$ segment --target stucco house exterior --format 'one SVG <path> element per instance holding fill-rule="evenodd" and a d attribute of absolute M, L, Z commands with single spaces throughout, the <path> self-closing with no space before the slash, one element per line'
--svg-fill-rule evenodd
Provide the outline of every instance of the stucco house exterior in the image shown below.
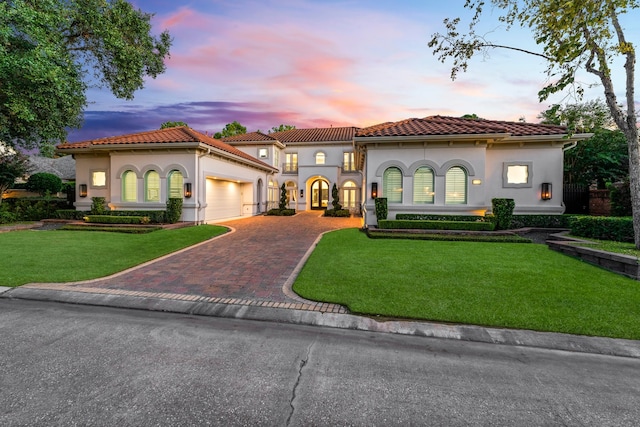
<path fill-rule="evenodd" d="M 203 223 L 238 217 L 256 215 L 278 206 L 281 184 L 286 186 L 288 207 L 301 211 L 331 207 L 331 190 L 334 184 L 339 190 L 341 205 L 357 214 L 363 213 L 365 225 L 375 225 L 374 197 L 387 197 L 391 220 L 398 213 L 472 214 L 481 215 L 491 210 L 491 198 L 514 198 L 517 214 L 561 214 L 565 210 L 562 202 L 563 152 L 590 134 L 568 135 L 565 127 L 524 123 L 434 116 L 386 123 L 364 128 L 348 127 L 298 129 L 267 134 L 255 132 L 218 140 L 187 127 L 179 127 L 58 145 L 60 154 L 72 154 L 76 160 L 77 210 L 90 210 L 91 197 L 105 197 L 109 207 L 116 210 L 162 210 L 169 197 L 183 197 L 183 221 Z"/>
<path fill-rule="evenodd" d="M 388 198 L 389 219 L 394 219 L 397 213 L 422 213 L 468 215 L 482 215 L 491 210 L 491 198 L 514 198 L 516 214 L 562 214 L 564 210 L 562 195 L 564 150 L 573 148 L 578 141 L 592 136 L 588 134 L 568 135 L 566 127 L 549 125 L 436 116 L 420 119 L 410 119 L 382 124 L 360 129 L 354 137 L 358 168 L 363 171 L 365 188 L 369 188 L 364 205 L 365 224 L 373 226 L 376 222 L 373 196 Z"/>

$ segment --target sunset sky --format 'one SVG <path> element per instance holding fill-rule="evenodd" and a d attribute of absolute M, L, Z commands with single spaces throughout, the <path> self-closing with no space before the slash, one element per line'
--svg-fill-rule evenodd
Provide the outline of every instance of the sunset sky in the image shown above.
<path fill-rule="evenodd" d="M 83 129 L 70 131 L 69 140 L 76 141 L 155 129 L 166 121 L 183 121 L 199 131 L 217 132 L 227 123 L 237 120 L 251 131 L 260 129 L 265 132 L 281 123 L 299 127 L 366 126 L 378 123 L 439 114 L 458 116 L 471 112 L 488 119 L 538 121 L 536 116 L 550 105 L 565 100 L 561 95 L 539 104 L 537 94 L 546 82 L 545 65 L 541 59 L 509 51 L 493 51 L 489 58 L 477 57 L 470 65 L 468 72 L 451 81 L 449 64 L 441 64 L 427 45 L 433 32 L 443 32 L 443 18 L 465 15 L 464 0 L 199 0 L 177 2 L 172 0 L 134 0 L 134 4 L 141 9 L 155 14 L 153 24 L 156 35 L 167 28 L 174 39 L 166 73 L 148 82 L 132 101 L 118 100 L 105 89 L 90 89 Z M 496 41 L 538 51 L 527 29 L 504 30 L 497 21 L 498 12 L 487 11 L 482 27 Z M 630 41 L 640 39 L 639 19 L 635 16 L 623 19 Z M 603 97 L 602 87 L 587 90 L 585 100 Z M 622 101 L 624 93 L 624 81 L 620 73 L 614 83 Z M 585 73 L 581 78 L 584 83 L 595 83 L 595 77 Z"/>

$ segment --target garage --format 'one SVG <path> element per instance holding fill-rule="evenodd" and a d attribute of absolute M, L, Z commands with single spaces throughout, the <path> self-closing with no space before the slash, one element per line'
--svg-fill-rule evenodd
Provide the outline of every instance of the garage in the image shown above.
<path fill-rule="evenodd" d="M 206 202 L 205 221 L 212 221 L 221 219 L 241 216 L 242 212 L 241 191 L 241 185 L 235 182 L 208 178 L 206 180 Z"/>

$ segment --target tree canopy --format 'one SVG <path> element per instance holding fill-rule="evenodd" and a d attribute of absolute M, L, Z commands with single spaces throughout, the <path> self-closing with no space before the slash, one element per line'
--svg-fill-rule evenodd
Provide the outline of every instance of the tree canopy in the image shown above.
<path fill-rule="evenodd" d="M 87 105 L 86 90 L 91 86 L 107 87 L 117 98 L 132 99 L 136 90 L 144 87 L 144 78 L 148 76 L 154 78 L 165 71 L 164 59 L 169 56 L 171 41 L 169 33 L 165 31 L 156 37 L 151 34 L 151 15 L 135 8 L 126 0 L 40 0 L 36 2 L 25 0 L 0 1 L 0 135 L 0 139 L 11 146 L 32 149 L 65 140 L 68 128 L 80 128 L 84 109 Z"/>
<path fill-rule="evenodd" d="M 221 132 L 217 132 L 214 134 L 214 138 L 219 139 L 225 138 L 233 136 L 247 133 L 247 129 L 238 122 L 236 121 L 227 124 Z"/>
<path fill-rule="evenodd" d="M 27 156 L 21 153 L 3 147 L 2 143 L 0 143 L 0 196 L 8 189 L 13 185 L 16 179 L 22 177 L 28 173 L 29 169 L 29 161 Z M 0 203 L 2 202 L 2 198 L 0 197 Z"/>
<path fill-rule="evenodd" d="M 638 138 L 637 117 L 635 109 L 635 46 L 626 36 L 620 18 L 629 11 L 640 8 L 639 0 L 615 0 L 585 1 L 545 0 L 467 0 L 464 6 L 474 12 L 467 32 L 459 32 L 460 17 L 444 19 L 445 33 L 434 33 L 428 45 L 442 62 L 453 60 L 451 76 L 454 80 L 460 71 L 467 71 L 469 60 L 475 55 L 496 48 L 515 50 L 543 58 L 547 63 L 548 84 L 538 92 L 539 100 L 545 100 L 552 94 L 573 87 L 579 97 L 583 94 L 583 90 L 576 78 L 578 71 L 583 70 L 597 77 L 602 86 L 606 102 L 614 122 L 626 138 L 629 156 L 630 185 L 632 198 L 635 245 L 640 249 L 640 142 Z M 516 25 L 530 29 L 534 40 L 541 50 L 537 52 L 492 41 L 476 31 L 487 2 L 493 5 L 493 12 L 501 13 L 498 19 L 508 30 Z M 619 102 L 614 87 L 612 67 L 617 59 L 624 61 L 624 103 Z"/>
<path fill-rule="evenodd" d="M 288 125 L 280 124 L 281 125 L 272 127 L 269 133 L 281 132 L 285 131 L 292 130 L 296 129 L 296 127 L 292 125 Z"/>
<path fill-rule="evenodd" d="M 183 126 L 188 127 L 190 126 L 186 123 L 182 121 L 166 121 L 161 124 L 160 129 L 165 129 L 175 127 L 179 127 Z"/>

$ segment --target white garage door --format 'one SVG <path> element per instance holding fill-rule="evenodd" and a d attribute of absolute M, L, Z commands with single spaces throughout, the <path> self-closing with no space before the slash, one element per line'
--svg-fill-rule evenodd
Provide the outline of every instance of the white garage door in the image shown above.
<path fill-rule="evenodd" d="M 240 216 L 242 212 L 240 184 L 233 182 L 220 180 L 206 179 L 206 200 L 207 204 L 205 216 L 205 220 L 209 221 Z"/>

